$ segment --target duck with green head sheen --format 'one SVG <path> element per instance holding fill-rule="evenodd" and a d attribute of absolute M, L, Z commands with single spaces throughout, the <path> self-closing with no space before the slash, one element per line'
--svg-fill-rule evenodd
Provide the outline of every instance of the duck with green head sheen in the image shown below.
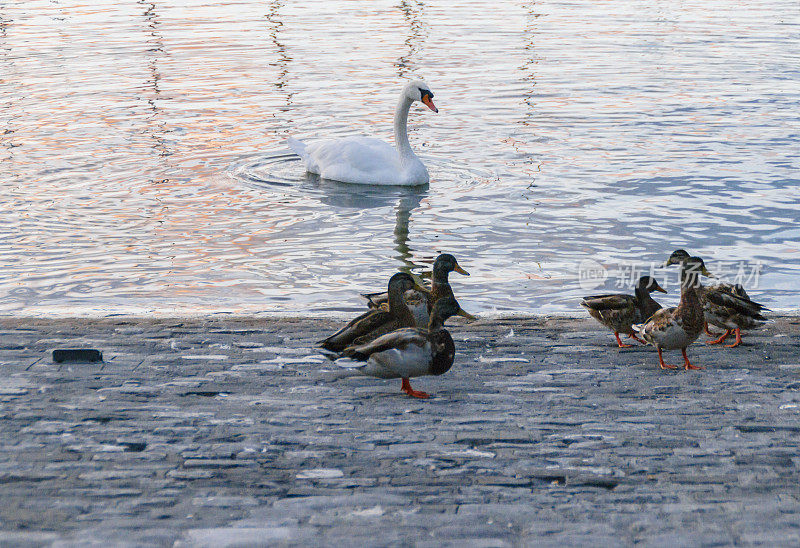
<path fill-rule="evenodd" d="M 350 360 L 337 360 L 337 364 L 346 369 L 352 374 L 369 376 L 386 379 L 402 378 L 402 390 L 410 396 L 418 398 L 429 398 L 428 393 L 412 390 L 409 378 L 428 375 L 441 375 L 450 370 L 454 361 L 455 347 L 452 337 L 444 326 L 444 322 L 460 310 L 458 303 L 450 296 L 441 299 L 434 305 L 427 328 L 406 328 L 397 330 L 377 338 L 369 343 L 345 348 L 342 355 Z"/>
<path fill-rule="evenodd" d="M 437 301 L 444 296 L 451 296 L 455 298 L 452 288 L 449 283 L 449 272 L 456 272 L 465 276 L 471 275 L 459 265 L 455 257 L 451 254 L 443 253 L 438 256 L 434 262 L 432 273 L 432 287 L 423 291 L 412 290 L 405 293 L 404 298 L 415 317 L 418 325 L 427 325 L 430 312 Z M 388 293 L 382 293 L 362 294 L 367 299 L 369 308 L 378 308 L 388 301 Z M 461 308 L 457 315 L 473 320 L 478 319 Z"/>

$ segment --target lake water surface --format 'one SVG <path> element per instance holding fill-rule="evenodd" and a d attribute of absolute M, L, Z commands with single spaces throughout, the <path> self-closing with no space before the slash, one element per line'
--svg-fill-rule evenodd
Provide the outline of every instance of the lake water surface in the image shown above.
<path fill-rule="evenodd" d="M 800 307 L 800 5 L 796 0 L 596 1 L 313 1 L 3 0 L 0 13 L 0 314 L 205 313 L 341 314 L 362 306 L 357 293 L 381 288 L 396 269 L 426 270 L 439 251 L 452 252 L 472 277 L 451 276 L 462 307 L 473 313 L 574 312 L 581 294 L 629 286 L 630 279 L 681 246 L 701 256 L 722 276 L 741 275 L 752 297 L 777 310 Z M 392 113 L 404 78 L 423 77 L 435 92 L 439 115 L 414 105 L 409 122 L 411 143 L 430 170 L 431 184 L 418 188 L 367 188 L 311 178 L 284 144 L 289 134 L 305 139 L 364 133 L 391 140 Z M 608 269 L 597 290 L 578 283 L 581 266 Z M 655 270 L 670 291 L 665 302 L 677 301 L 677 271 Z"/>

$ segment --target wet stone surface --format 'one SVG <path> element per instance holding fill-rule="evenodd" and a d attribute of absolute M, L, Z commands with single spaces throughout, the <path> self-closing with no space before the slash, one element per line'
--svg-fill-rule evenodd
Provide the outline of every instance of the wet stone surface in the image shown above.
<path fill-rule="evenodd" d="M 46 546 L 97 543 L 194 546 L 351 544 L 436 546 L 591 545 L 798 545 L 800 534 L 800 319 L 784 318 L 745 336 L 745 345 L 735 350 L 694 344 L 688 352 L 703 371 L 661 371 L 653 348 L 617 349 L 610 333 L 590 321 L 540 318 L 455 323 L 456 364 L 445 376 L 414 379 L 411 385 L 434 396 L 425 402 L 402 395 L 399 382 L 364 378 L 335 379 L 330 362 L 315 353 L 313 343 L 339 324 L 333 321 L 240 319 L 190 320 L 111 320 L 0 320 L 0 545 Z M 52 363 L 53 348 L 88 347 L 103 351 L 104 363 Z M 680 363 L 680 352 L 668 352 L 667 362 Z"/>

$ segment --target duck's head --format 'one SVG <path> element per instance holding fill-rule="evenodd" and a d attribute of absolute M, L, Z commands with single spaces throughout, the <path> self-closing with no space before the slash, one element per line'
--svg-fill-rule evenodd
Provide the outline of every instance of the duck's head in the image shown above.
<path fill-rule="evenodd" d="M 438 109 L 432 101 L 434 95 L 427 83 L 421 80 L 413 80 L 405 85 L 404 90 L 404 96 L 413 102 L 414 101 L 418 101 L 423 103 L 431 110 L 438 113 Z"/>
<path fill-rule="evenodd" d="M 398 272 L 391 277 L 388 284 L 388 290 L 390 295 L 401 295 L 411 289 L 424 291 L 426 290 L 418 285 L 410 274 L 403 272 Z"/>
<path fill-rule="evenodd" d="M 705 266 L 703 259 L 699 257 L 693 256 L 694 257 L 689 257 L 682 263 L 681 272 L 682 283 L 693 286 L 697 286 L 699 282 L 699 276 L 701 274 L 707 277 L 716 277 L 709 272 Z"/>
<path fill-rule="evenodd" d="M 658 283 L 656 279 L 650 276 L 641 276 L 638 282 L 638 288 L 642 289 L 650 293 L 654 291 L 658 291 L 663 293 L 667 293 L 667 291 L 661 287 Z"/>
<path fill-rule="evenodd" d="M 469 273 L 459 266 L 454 256 L 449 254 L 440 254 L 435 260 L 433 268 L 434 277 L 441 276 L 447 277 L 447 274 L 454 271 L 465 276 L 469 276 Z"/>
<path fill-rule="evenodd" d="M 682 264 L 691 257 L 688 252 L 682 249 L 678 249 L 673 252 L 663 266 L 668 266 L 676 264 Z"/>

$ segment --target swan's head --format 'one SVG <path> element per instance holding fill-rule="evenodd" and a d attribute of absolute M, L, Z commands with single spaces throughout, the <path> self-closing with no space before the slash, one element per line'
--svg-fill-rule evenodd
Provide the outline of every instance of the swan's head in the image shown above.
<path fill-rule="evenodd" d="M 415 80 L 408 83 L 404 88 L 404 95 L 412 101 L 419 101 L 426 105 L 431 110 L 438 113 L 438 109 L 432 101 L 434 95 L 429 86 L 423 80 Z"/>

